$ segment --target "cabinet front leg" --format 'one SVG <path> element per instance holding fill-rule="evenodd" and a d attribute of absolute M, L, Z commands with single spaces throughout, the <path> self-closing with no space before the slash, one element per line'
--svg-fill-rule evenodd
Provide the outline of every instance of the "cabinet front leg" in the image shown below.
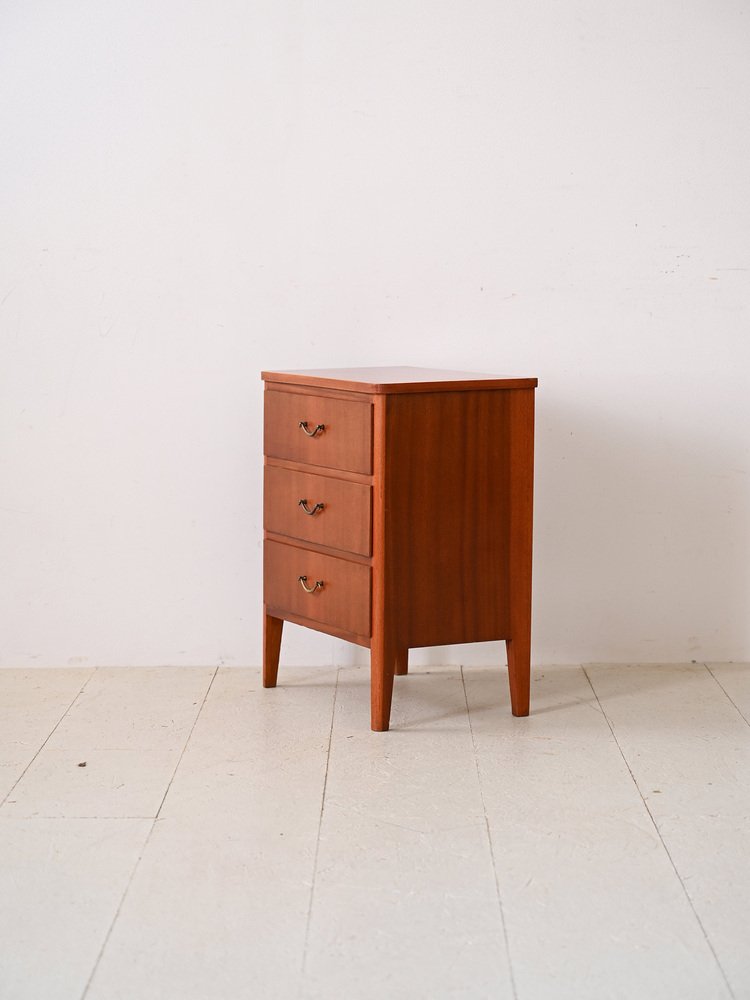
<path fill-rule="evenodd" d="M 396 658 L 396 649 L 395 644 L 388 636 L 373 636 L 371 650 L 371 729 L 376 732 L 388 731 L 389 727 L 393 687 Z"/>
<path fill-rule="evenodd" d="M 512 714 L 520 717 L 529 716 L 530 686 L 530 635 L 506 640 L 510 691 Z"/>
<path fill-rule="evenodd" d="M 263 687 L 270 688 L 276 687 L 283 625 L 283 620 L 264 613 L 263 648 Z"/>

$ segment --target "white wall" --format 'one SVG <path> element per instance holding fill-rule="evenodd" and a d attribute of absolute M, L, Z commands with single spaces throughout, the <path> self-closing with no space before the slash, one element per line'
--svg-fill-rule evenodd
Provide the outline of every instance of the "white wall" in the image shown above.
<path fill-rule="evenodd" d="M 748 500 L 750 213 L 750 3 L 709 0 L 528 3 L 524 0 L 253 2 L 6 2 L 0 7 L 0 233 L 2 616 L 0 661 L 4 664 L 258 664 L 260 631 L 261 368 L 403 363 L 539 376 L 534 657 L 539 662 L 750 658 L 750 505 Z M 350 662 L 364 653 L 340 642 L 289 626 L 285 662 Z M 421 653 L 435 661 L 469 662 L 501 655 L 494 645 Z"/>

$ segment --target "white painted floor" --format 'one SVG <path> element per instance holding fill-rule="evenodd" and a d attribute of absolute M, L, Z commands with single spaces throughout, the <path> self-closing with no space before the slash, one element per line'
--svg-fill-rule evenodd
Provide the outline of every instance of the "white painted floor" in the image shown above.
<path fill-rule="evenodd" d="M 241 998 L 458 998 L 700 1000 L 750 996 L 750 665 L 593 665 L 536 670 L 530 719 L 511 718 L 504 670 L 433 668 L 397 678 L 391 733 L 370 733 L 367 670 L 281 669 L 279 689 L 264 691 L 257 670 L 196 668 L 0 671 L 0 992 L 1 1000 L 237 1000 Z"/>

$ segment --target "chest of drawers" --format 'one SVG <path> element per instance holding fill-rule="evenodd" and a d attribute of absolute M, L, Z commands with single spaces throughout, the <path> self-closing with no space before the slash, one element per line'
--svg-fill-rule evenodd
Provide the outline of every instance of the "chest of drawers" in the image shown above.
<path fill-rule="evenodd" d="M 512 712 L 516 715 L 529 714 L 534 397 L 537 380 L 414 368 L 370 368 L 265 372 L 264 443 L 264 687 L 276 686 L 283 624 L 286 620 L 354 642 L 371 649 L 371 726 L 374 731 L 388 730 L 394 675 L 408 674 L 408 648 L 501 639 L 506 640 Z"/>

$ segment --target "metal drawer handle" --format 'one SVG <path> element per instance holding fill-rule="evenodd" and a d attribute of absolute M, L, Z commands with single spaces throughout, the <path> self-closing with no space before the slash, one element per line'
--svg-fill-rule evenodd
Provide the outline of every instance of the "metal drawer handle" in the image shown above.
<path fill-rule="evenodd" d="M 309 430 L 307 421 L 299 421 L 298 426 L 309 437 L 314 437 L 325 431 L 325 424 L 317 424 L 313 431 Z"/>
<path fill-rule="evenodd" d="M 325 506 L 324 503 L 317 503 L 311 508 L 309 508 L 307 499 L 300 499 L 298 502 L 298 506 L 302 507 L 303 511 L 308 515 L 313 516 L 319 511 L 323 511 Z"/>
<path fill-rule="evenodd" d="M 307 576 L 303 575 L 298 577 L 298 581 L 307 594 L 314 594 L 318 589 L 322 590 L 324 586 L 324 581 L 320 580 L 316 581 L 313 587 L 307 587 Z"/>

